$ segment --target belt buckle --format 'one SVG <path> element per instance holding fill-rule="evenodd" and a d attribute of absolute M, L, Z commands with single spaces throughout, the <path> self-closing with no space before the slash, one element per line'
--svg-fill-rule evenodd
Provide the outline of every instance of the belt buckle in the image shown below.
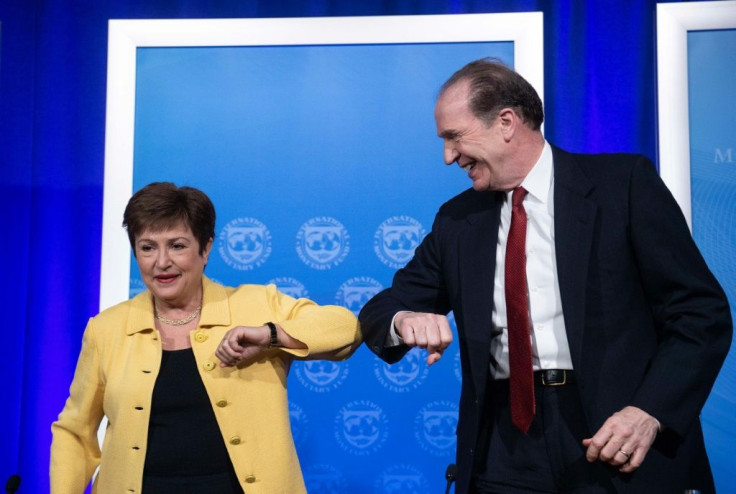
<path fill-rule="evenodd" d="M 563 380 L 560 382 L 547 382 L 546 377 L 546 372 L 542 372 L 542 385 L 545 386 L 562 386 L 566 384 L 567 384 L 567 372 L 566 370 L 562 370 L 558 372 L 562 372 L 563 376 Z"/>

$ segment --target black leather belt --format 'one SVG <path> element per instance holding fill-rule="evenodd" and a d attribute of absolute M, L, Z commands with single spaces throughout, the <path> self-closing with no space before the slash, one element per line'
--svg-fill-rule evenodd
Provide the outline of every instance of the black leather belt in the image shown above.
<path fill-rule="evenodd" d="M 575 381 L 575 377 L 572 370 L 547 369 L 534 372 L 534 380 L 536 385 L 543 386 L 561 386 L 574 383 Z"/>

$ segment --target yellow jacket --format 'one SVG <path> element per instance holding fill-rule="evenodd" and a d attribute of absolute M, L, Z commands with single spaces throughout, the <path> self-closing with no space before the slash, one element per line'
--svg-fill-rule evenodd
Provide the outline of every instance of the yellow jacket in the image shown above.
<path fill-rule="evenodd" d="M 236 473 L 246 494 L 297 493 L 306 492 L 290 430 L 286 385 L 289 366 L 294 358 L 325 359 L 346 359 L 361 342 L 357 319 L 345 307 L 319 306 L 307 299 L 294 299 L 278 291 L 274 285 L 245 285 L 235 288 L 221 286 L 203 277 L 203 306 L 198 327 L 189 334 L 199 371 Z M 67 403 L 52 427 L 50 474 L 52 494 L 82 494 L 98 465 L 100 469 L 93 486 L 93 493 L 140 493 L 146 450 L 151 399 L 161 360 L 162 350 L 159 333 L 155 328 L 151 294 L 147 290 L 134 298 L 106 310 L 90 319 L 84 334 L 82 347 Z M 214 353 L 224 334 L 234 326 L 260 326 L 268 321 L 279 323 L 287 333 L 306 344 L 308 348 L 300 350 L 270 349 L 257 362 L 222 368 Z M 103 415 L 107 416 L 108 424 L 102 449 L 98 448 L 97 431 Z"/>

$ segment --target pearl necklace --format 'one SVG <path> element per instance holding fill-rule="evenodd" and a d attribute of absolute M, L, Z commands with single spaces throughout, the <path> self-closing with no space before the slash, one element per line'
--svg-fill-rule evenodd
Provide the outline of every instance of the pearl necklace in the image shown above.
<path fill-rule="evenodd" d="M 170 319 L 163 316 L 159 314 L 154 303 L 154 315 L 156 319 L 165 324 L 175 326 L 182 326 L 190 322 L 196 318 L 200 313 L 202 308 L 201 304 L 191 313 L 182 319 Z"/>

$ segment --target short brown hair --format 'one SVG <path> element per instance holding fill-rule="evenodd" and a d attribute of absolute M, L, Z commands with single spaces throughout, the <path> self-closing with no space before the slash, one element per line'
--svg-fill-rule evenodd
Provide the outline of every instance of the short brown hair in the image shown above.
<path fill-rule="evenodd" d="M 214 205 L 206 194 L 196 188 L 185 186 L 179 187 L 169 182 L 154 182 L 145 186 L 134 194 L 129 201 L 124 212 L 123 227 L 126 228 L 131 246 L 135 256 L 135 238 L 146 230 L 161 231 L 172 228 L 181 223 L 188 225 L 199 244 L 199 254 L 202 255 L 209 240 L 214 238 L 216 217 Z"/>
<path fill-rule="evenodd" d="M 469 109 L 475 116 L 486 124 L 490 124 L 503 108 L 513 108 L 525 124 L 533 130 L 539 130 L 544 119 L 544 113 L 541 100 L 535 89 L 520 75 L 497 59 L 493 58 L 484 58 L 469 63 L 453 74 L 442 86 L 440 90 L 440 95 L 459 82 L 468 80 L 470 86 L 468 100 Z"/>

